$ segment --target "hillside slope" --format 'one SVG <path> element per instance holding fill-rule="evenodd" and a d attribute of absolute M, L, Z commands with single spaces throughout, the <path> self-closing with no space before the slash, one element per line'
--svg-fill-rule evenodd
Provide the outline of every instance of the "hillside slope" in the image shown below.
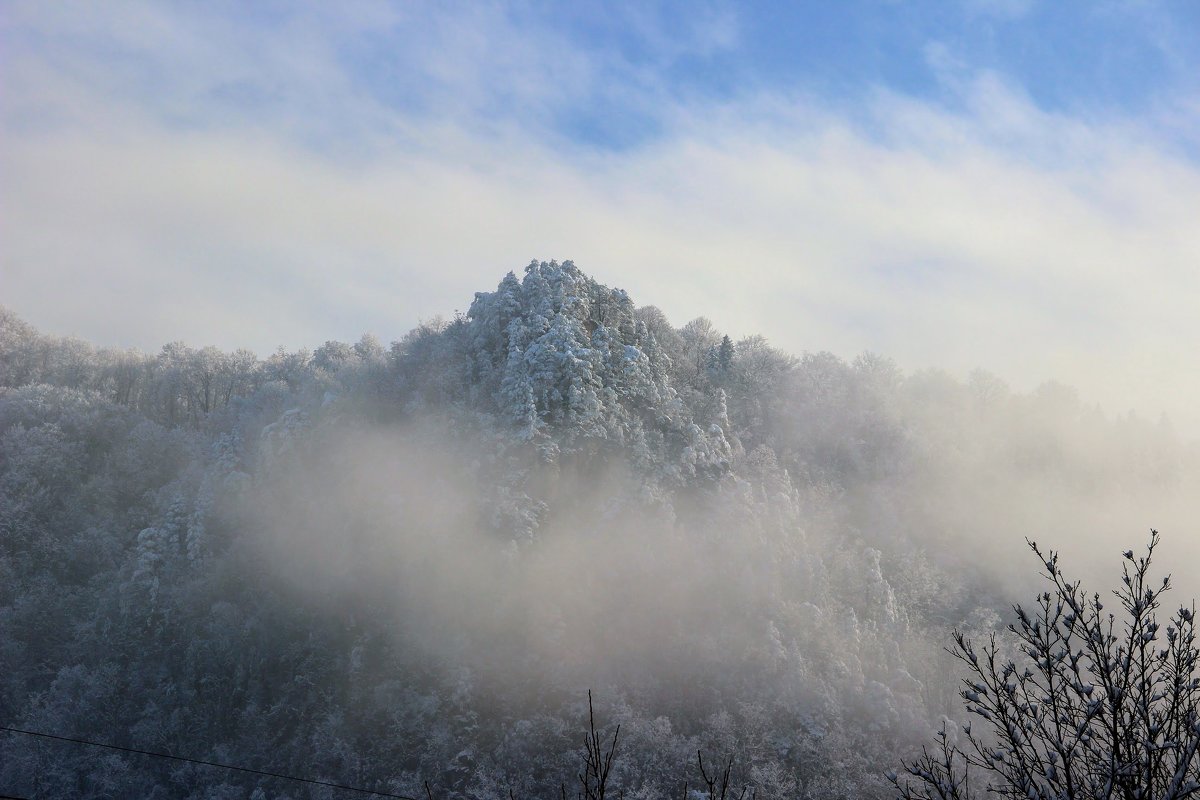
<path fill-rule="evenodd" d="M 884 796 L 883 773 L 954 709 L 955 675 L 941 648 L 950 625 L 981 632 L 994 629 L 1019 583 L 1009 561 L 1027 536 L 1088 535 L 1100 550 L 1192 517 L 1198 452 L 1164 426 L 1106 417 L 1057 384 L 1019 395 L 983 372 L 963 383 L 938 372 L 906 374 L 882 356 L 785 355 L 757 336 L 734 342 L 702 318 L 675 329 L 660 312 L 590 278 L 570 262 L 535 262 L 476 297 L 465 316 L 424 324 L 386 348 L 373 337 L 266 357 L 170 344 L 151 356 L 41 335 L 8 311 L 0 315 L 0 717 L 20 727 L 413 795 L 428 780 L 440 797 L 548 796 L 575 774 L 588 688 L 603 722 L 623 726 L 616 780 L 630 798 L 675 794 L 698 749 L 735 760 L 734 783 L 757 786 L 760 797 Z M 0 737 L 0 790 L 42 797 L 327 797 L 289 783 L 9 737 Z"/>

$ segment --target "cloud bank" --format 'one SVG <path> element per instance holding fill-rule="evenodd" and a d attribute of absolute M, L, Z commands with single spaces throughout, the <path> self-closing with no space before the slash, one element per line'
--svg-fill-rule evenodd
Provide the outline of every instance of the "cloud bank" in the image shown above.
<path fill-rule="evenodd" d="M 152 350 L 168 340 L 265 350 L 353 338 L 365 330 L 396 339 L 420 318 L 466 308 L 472 295 L 532 258 L 571 258 L 597 277 L 661 308 L 678 324 L 702 313 L 735 335 L 760 333 L 787 350 L 879 351 L 906 367 L 987 368 L 1023 389 L 1054 377 L 1111 413 L 1168 414 L 1180 429 L 1200 433 L 1198 353 L 1200 169 L 1192 151 L 1200 103 L 1188 93 L 1165 94 L 1146 112 L 1048 109 L 1002 72 L 975 67 L 953 42 L 923 41 L 923 53 L 941 86 L 938 95 L 901 92 L 879 84 L 847 101 L 813 90 L 747 81 L 722 94 L 684 91 L 665 76 L 748 46 L 741 19 L 721 7 L 699 9 L 677 35 L 660 14 L 628 12 L 617 22 L 592 20 L 587 35 L 516 6 L 483 5 L 437 10 L 358 3 L 333 11 L 260 9 L 249 20 L 228 9 L 15 5 L 4 23 L 3 143 L 0 149 L 0 278 L 4 303 L 44 330 Z M 633 49 L 603 39 L 618 26 L 634 31 Z"/>

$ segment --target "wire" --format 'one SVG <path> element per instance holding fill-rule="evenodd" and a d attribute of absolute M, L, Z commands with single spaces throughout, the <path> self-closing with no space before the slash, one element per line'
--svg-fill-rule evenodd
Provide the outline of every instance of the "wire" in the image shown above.
<path fill-rule="evenodd" d="M 0 726 L 1 731 L 103 748 L 147 756 L 167 759 L 293 781 L 401 800 L 419 800 L 413 797 L 306 778 L 209 761 L 189 758 L 173 755 L 61 736 L 3 726 Z M 6 799 L 0 795 L 0 800 Z"/>

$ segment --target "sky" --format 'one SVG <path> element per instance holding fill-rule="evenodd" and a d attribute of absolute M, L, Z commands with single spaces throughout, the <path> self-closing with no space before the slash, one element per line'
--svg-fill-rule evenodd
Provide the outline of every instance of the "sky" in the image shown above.
<path fill-rule="evenodd" d="M 0 302 L 45 332 L 153 352 L 169 341 L 271 352 L 372 334 L 396 340 L 421 319 L 451 315 L 533 259 L 571 259 L 599 280 L 663 309 L 678 326 L 702 314 L 736 338 L 757 333 L 789 351 L 881 352 L 907 369 L 989 370 L 1022 390 L 1053 378 L 1111 414 L 1167 415 L 1177 428 L 1200 436 L 1200 5 L 1195 2 L 1006 0 L 744 3 L 39 2 L 0 1 Z"/>

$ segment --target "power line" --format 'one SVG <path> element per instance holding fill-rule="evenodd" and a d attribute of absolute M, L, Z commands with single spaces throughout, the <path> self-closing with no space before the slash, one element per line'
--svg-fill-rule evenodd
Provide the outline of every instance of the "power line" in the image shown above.
<path fill-rule="evenodd" d="M 419 800 L 414 797 L 289 775 L 179 756 L 61 736 L 3 726 L 0 726 L 0 731 L 103 748 L 147 756 L 167 759 L 293 781 L 400 800 Z M 7 800 L 2 795 L 0 800 Z M 21 800 L 19 797 L 10 800 Z"/>

